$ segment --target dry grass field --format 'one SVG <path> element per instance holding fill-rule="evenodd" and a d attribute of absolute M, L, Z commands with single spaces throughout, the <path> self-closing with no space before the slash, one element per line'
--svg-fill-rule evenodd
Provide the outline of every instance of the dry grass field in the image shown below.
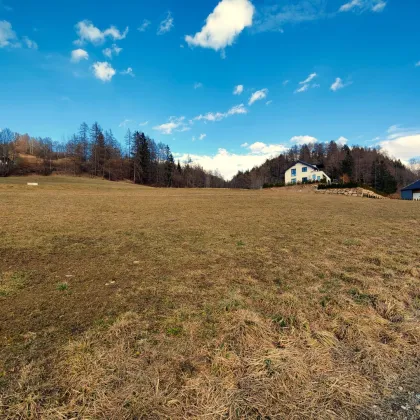
<path fill-rule="evenodd" d="M 418 203 L 330 196 L 283 190 L 246 191 L 236 190 L 192 190 L 156 189 L 82 178 L 31 177 L 40 187 L 26 187 L 27 178 L 0 178 L 0 419 L 310 419 L 418 418 L 420 412 L 413 406 L 401 408 L 410 392 L 420 392 L 420 207 Z"/>

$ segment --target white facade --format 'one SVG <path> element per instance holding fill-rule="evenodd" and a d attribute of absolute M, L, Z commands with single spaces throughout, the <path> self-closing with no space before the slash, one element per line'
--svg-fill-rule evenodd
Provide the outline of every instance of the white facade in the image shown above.
<path fill-rule="evenodd" d="M 320 170 L 314 165 L 307 164 L 304 162 L 298 161 L 295 165 L 288 169 L 285 173 L 285 181 L 286 185 L 291 184 L 303 183 L 308 182 L 321 181 L 324 177 L 327 183 L 331 183 L 330 177 Z"/>

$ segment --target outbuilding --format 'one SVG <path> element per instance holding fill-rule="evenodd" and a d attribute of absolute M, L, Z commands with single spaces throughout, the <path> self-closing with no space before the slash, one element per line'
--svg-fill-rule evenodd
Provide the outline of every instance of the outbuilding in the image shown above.
<path fill-rule="evenodd" d="M 420 200 L 420 180 L 417 181 L 407 186 L 401 190 L 401 198 L 404 200 Z"/>

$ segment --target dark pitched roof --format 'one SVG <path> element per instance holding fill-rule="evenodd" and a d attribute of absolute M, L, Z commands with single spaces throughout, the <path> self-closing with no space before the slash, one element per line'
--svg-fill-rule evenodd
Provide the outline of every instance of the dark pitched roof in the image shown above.
<path fill-rule="evenodd" d="M 294 166 L 298 163 L 300 163 L 304 165 L 312 168 L 313 169 L 318 170 L 318 167 L 316 165 L 310 164 L 301 160 L 299 160 L 295 161 L 292 165 L 291 164 L 287 170 L 293 167 Z"/>
<path fill-rule="evenodd" d="M 415 190 L 420 189 L 420 180 L 417 181 L 403 188 L 402 191 L 413 190 Z"/>

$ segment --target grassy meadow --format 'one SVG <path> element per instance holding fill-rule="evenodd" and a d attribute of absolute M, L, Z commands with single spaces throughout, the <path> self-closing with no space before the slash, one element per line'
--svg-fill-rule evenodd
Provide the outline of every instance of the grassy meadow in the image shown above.
<path fill-rule="evenodd" d="M 99 180 L 60 177 L 0 178 L 0 419 L 300 419 L 411 418 L 415 411 L 393 412 L 389 401 L 401 392 L 420 390 L 420 204 L 395 200 L 375 200 L 305 193 L 286 189 L 270 190 L 157 189 Z M 40 182 L 38 187 L 27 187 L 26 182 Z"/>

